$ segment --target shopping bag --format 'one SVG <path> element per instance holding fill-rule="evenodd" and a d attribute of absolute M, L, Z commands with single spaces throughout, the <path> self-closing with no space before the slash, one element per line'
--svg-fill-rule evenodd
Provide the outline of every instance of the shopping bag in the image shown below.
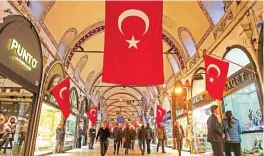
<path fill-rule="evenodd" d="M 126 138 L 124 136 L 122 139 L 123 144 L 124 143 L 126 142 Z"/>

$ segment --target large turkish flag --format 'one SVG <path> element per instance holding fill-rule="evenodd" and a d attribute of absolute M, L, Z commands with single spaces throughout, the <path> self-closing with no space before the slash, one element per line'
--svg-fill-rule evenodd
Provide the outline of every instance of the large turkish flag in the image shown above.
<path fill-rule="evenodd" d="M 103 73 L 102 82 L 129 85 L 156 85 L 164 83 L 163 64 L 162 31 L 162 13 L 163 5 L 162 1 L 106 1 L 105 36 L 104 56 Z"/>
<path fill-rule="evenodd" d="M 227 75 L 229 67 L 229 63 L 226 61 L 221 60 L 210 56 L 206 54 L 204 54 L 204 58 L 206 74 L 206 89 L 211 97 L 215 98 L 219 100 L 222 100 L 223 96 L 223 94 L 226 82 Z"/>
<path fill-rule="evenodd" d="M 67 119 L 70 114 L 70 83 L 70 78 L 68 77 L 62 81 L 54 87 L 51 90 L 52 93 L 55 99 L 56 99 L 59 106 L 65 119 Z"/>
<path fill-rule="evenodd" d="M 157 105 L 156 114 L 156 124 L 159 125 L 162 121 L 164 117 L 164 116 L 166 113 L 166 111 L 159 105 Z"/>

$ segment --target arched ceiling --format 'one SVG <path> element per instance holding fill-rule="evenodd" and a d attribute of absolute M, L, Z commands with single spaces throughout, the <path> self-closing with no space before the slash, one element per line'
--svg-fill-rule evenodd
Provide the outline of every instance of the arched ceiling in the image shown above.
<path fill-rule="evenodd" d="M 64 46 L 65 51 L 62 58 L 65 58 L 64 62 L 67 68 L 77 69 L 79 78 L 84 82 L 88 94 L 95 100 L 102 104 L 103 107 L 106 111 L 109 118 L 116 118 L 119 112 L 124 116 L 131 118 L 135 117 L 135 114 L 139 115 L 142 111 L 142 104 L 155 102 L 159 92 L 157 86 L 141 87 L 125 87 L 102 83 L 101 79 L 103 63 L 103 53 L 72 53 L 74 47 L 78 42 L 85 50 L 92 51 L 103 51 L 104 47 L 104 30 L 105 8 L 105 1 L 83 1 L 79 2 L 71 1 L 51 1 L 49 2 L 39 2 L 42 7 L 42 17 L 38 19 L 47 33 L 51 34 L 54 45 L 59 47 Z M 198 49 L 203 39 L 208 36 L 208 31 L 210 31 L 212 27 L 212 23 L 209 18 L 200 2 L 194 1 L 188 1 L 184 2 L 176 1 L 165 1 L 163 4 L 163 51 L 165 52 L 172 48 L 178 53 L 173 55 L 176 60 L 180 73 L 185 68 L 188 61 L 189 56 L 184 47 L 180 35 L 181 31 L 186 31 L 190 32 L 195 43 Z M 170 80 L 175 74 L 171 63 L 166 55 L 164 55 L 164 76 L 166 81 Z M 90 33 L 91 36 L 83 42 L 81 38 Z M 85 54 L 88 58 L 87 61 L 82 60 Z M 107 87 L 95 87 L 97 86 L 109 86 Z M 66 32 L 72 33 L 68 36 Z M 32 6 L 40 6 L 35 4 Z M 148 98 L 150 102 L 146 102 Z"/>

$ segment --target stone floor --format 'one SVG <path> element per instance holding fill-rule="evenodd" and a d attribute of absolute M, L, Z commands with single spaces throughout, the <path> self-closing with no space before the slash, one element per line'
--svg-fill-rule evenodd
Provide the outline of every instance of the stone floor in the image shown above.
<path fill-rule="evenodd" d="M 87 146 L 84 146 L 80 149 L 75 149 L 68 151 L 65 153 L 58 154 L 54 154 L 52 155 L 59 156 L 100 156 L 100 150 L 99 143 L 96 143 L 94 147 L 94 150 L 89 150 Z M 159 153 L 156 152 L 156 145 L 151 145 L 152 154 L 144 154 L 147 156 L 178 156 L 178 151 L 170 148 L 167 148 L 165 149 L 167 153 L 163 154 L 160 149 Z M 134 151 L 129 151 L 129 154 L 127 155 L 134 156 L 140 156 L 141 154 L 140 150 L 137 144 L 136 143 L 136 147 Z M 113 144 L 111 141 L 106 155 L 107 156 L 114 156 L 113 153 Z M 123 147 L 122 149 L 121 147 L 119 154 L 119 156 L 125 156 Z M 182 152 L 182 156 L 190 156 L 190 153 L 186 152 Z"/>

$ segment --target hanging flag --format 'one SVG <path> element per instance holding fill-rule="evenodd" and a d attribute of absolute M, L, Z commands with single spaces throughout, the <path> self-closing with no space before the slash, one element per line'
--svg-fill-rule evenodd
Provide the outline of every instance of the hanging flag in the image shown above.
<path fill-rule="evenodd" d="M 156 114 L 156 124 L 158 125 L 162 122 L 163 118 L 166 113 L 166 111 L 159 105 L 157 105 Z"/>
<path fill-rule="evenodd" d="M 87 115 L 90 120 L 93 126 L 94 125 L 95 125 L 97 121 L 97 107 L 96 107 L 89 109 L 87 113 Z"/>
<path fill-rule="evenodd" d="M 221 60 L 210 56 L 206 54 L 204 54 L 204 58 L 206 74 L 206 89 L 211 97 L 215 98 L 219 100 L 222 100 L 223 96 L 223 94 L 226 82 L 227 75 L 229 67 L 229 63 L 226 61 Z"/>
<path fill-rule="evenodd" d="M 68 77 L 62 81 L 50 90 L 55 98 L 56 99 L 59 106 L 65 119 L 67 119 L 70 114 L 70 78 Z"/>
<path fill-rule="evenodd" d="M 105 34 L 104 59 L 102 79 L 103 82 L 127 85 L 156 85 L 164 83 L 163 62 L 162 33 L 162 27 L 163 1 L 106 1 L 105 24 Z"/>

